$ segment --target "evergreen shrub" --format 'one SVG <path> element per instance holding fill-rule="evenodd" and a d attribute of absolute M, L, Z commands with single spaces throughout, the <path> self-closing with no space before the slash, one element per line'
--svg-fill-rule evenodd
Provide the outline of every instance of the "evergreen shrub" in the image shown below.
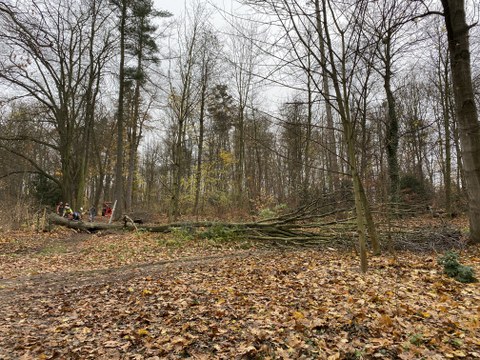
<path fill-rule="evenodd" d="M 468 266 L 465 266 L 459 263 L 458 259 L 459 255 L 453 251 L 449 251 L 442 256 L 442 257 L 438 259 L 438 264 L 444 267 L 444 273 L 448 276 L 453 278 L 460 282 L 465 283 L 470 283 L 478 281 L 476 280 L 473 268 Z"/>

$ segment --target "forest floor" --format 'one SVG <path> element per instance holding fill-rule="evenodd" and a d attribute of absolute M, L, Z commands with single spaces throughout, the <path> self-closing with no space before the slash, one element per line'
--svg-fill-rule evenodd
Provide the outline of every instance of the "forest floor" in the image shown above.
<path fill-rule="evenodd" d="M 5 232 L 0 235 L 0 359 L 359 359 L 464 359 L 480 358 L 480 283 L 463 284 L 445 276 L 437 262 L 438 254 L 432 251 L 398 251 L 369 259 L 369 272 L 361 275 L 355 249 L 324 245 L 320 247 L 287 247 L 265 246 L 249 241 L 231 241 L 194 238 L 181 233 L 167 234 L 128 233 L 122 234 L 82 234 L 58 228 L 49 233 L 36 233 L 27 231 Z M 460 250 L 461 262 L 474 268 L 480 275 L 480 246 Z"/>

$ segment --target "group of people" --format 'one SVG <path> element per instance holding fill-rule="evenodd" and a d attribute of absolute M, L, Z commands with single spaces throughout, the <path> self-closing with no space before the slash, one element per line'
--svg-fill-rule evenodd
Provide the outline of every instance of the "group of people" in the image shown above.
<path fill-rule="evenodd" d="M 80 208 L 80 212 L 76 211 L 73 210 L 68 203 L 59 202 L 56 209 L 56 213 L 60 216 L 64 217 L 70 220 L 74 220 L 79 221 L 81 220 L 83 208 Z"/>
<path fill-rule="evenodd" d="M 70 207 L 68 203 L 58 202 L 56 209 L 56 213 L 60 216 L 64 217 L 70 220 L 80 221 L 82 219 L 82 215 L 84 211 L 81 206 L 80 211 L 75 211 Z M 103 204 L 102 212 L 102 216 L 108 217 L 112 215 L 112 209 L 109 202 Z M 97 210 L 95 206 L 92 206 L 88 211 L 89 221 L 92 223 L 97 215 Z"/>

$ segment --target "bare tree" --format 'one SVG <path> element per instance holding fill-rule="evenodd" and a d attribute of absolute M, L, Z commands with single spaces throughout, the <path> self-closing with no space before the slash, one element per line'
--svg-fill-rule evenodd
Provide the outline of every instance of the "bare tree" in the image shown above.
<path fill-rule="evenodd" d="M 193 212 L 198 218 L 199 212 L 199 206 L 202 180 L 203 174 L 202 169 L 203 163 L 205 132 L 205 124 L 207 115 L 208 101 L 209 95 L 212 88 L 212 83 L 215 78 L 216 67 L 218 62 L 217 58 L 220 51 L 220 46 L 219 41 L 211 28 L 205 28 L 201 35 L 201 42 L 199 50 L 199 59 L 198 63 L 200 74 L 200 96 L 199 101 L 200 103 L 198 117 L 198 135 L 197 158 L 195 177 L 195 191 L 193 208 Z"/>
<path fill-rule="evenodd" d="M 366 271 L 367 267 L 366 248 L 366 234 L 368 222 L 376 253 L 379 248 L 369 207 L 364 191 L 357 163 L 355 111 L 352 107 L 353 103 L 362 104 L 359 100 L 365 96 L 368 84 L 369 70 L 359 72 L 360 66 L 366 64 L 362 60 L 364 51 L 369 49 L 368 44 L 363 43 L 364 34 L 362 19 L 367 8 L 367 2 L 361 1 L 336 3 L 325 0 L 315 0 L 313 12 L 295 0 L 286 0 L 282 1 L 264 1 L 258 4 L 276 17 L 279 27 L 284 30 L 280 36 L 287 38 L 292 47 L 292 52 L 296 57 L 297 64 L 304 69 L 308 66 L 305 59 L 297 49 L 302 47 L 308 49 L 316 63 L 327 74 L 332 86 L 332 97 L 325 97 L 324 86 L 317 78 L 313 78 L 316 89 L 334 108 L 340 118 L 344 142 L 346 149 L 348 168 L 353 181 L 362 270 Z M 312 25 L 316 29 L 318 46 L 310 46 L 306 30 Z M 321 43 L 325 46 L 325 58 L 322 58 Z"/>
<path fill-rule="evenodd" d="M 259 72 L 257 69 L 259 61 L 260 52 L 257 47 L 253 45 L 255 41 L 259 40 L 259 30 L 257 26 L 250 22 L 236 19 L 232 24 L 232 34 L 229 38 L 229 62 L 232 68 L 233 88 L 235 92 L 234 96 L 236 100 L 238 112 L 234 119 L 235 137 L 234 143 L 235 161 L 235 189 L 234 198 L 239 208 L 244 207 L 246 201 L 247 195 L 244 191 L 245 189 L 245 124 L 247 107 L 254 93 L 253 88 L 254 84 L 254 75 Z"/>
<path fill-rule="evenodd" d="M 117 135 L 116 144 L 115 180 L 114 187 L 115 206 L 116 208 L 113 217 L 116 221 L 121 217 L 125 208 L 124 197 L 124 177 L 123 173 L 124 163 L 124 140 L 125 118 L 124 101 L 125 103 L 125 72 L 126 68 L 125 64 L 126 52 L 126 26 L 128 11 L 128 0 L 113 0 L 113 4 L 116 8 L 118 20 L 119 48 L 118 86 L 118 96 L 116 118 Z"/>
<path fill-rule="evenodd" d="M 469 205 L 470 236 L 471 242 L 480 243 L 480 125 L 473 87 L 470 59 L 470 50 L 468 34 L 471 27 L 467 24 L 465 12 L 465 4 L 463 0 L 442 0 L 451 59 L 452 82 L 454 91 L 456 114 L 461 142 L 466 185 Z"/>
<path fill-rule="evenodd" d="M 187 139 L 188 125 L 192 122 L 202 95 L 202 86 L 197 86 L 201 81 L 205 74 L 202 70 L 198 71 L 198 64 L 197 55 L 202 51 L 202 34 L 205 34 L 206 14 L 206 9 L 202 4 L 198 4 L 187 12 L 187 17 L 179 25 L 178 32 L 179 48 L 173 65 L 173 69 L 178 77 L 176 81 L 171 80 L 170 85 L 169 107 L 172 115 L 173 125 L 173 143 L 171 148 L 172 154 L 172 181 L 171 200 L 169 210 L 170 217 L 176 219 L 180 214 L 180 198 L 182 186 L 182 181 L 187 174 L 190 165 L 187 157 Z"/>
<path fill-rule="evenodd" d="M 396 75 L 396 62 L 403 57 L 408 51 L 412 51 L 412 46 L 415 42 L 415 37 L 418 32 L 408 21 L 415 14 L 417 6 L 416 2 L 403 2 L 394 0 L 379 2 L 374 2 L 369 6 L 369 10 L 366 14 L 367 29 L 365 34 L 375 40 L 376 56 L 373 66 L 382 79 L 386 97 L 386 118 L 385 147 L 388 166 L 390 202 L 395 206 L 399 201 L 400 169 L 398 161 L 399 137 L 399 118 L 394 91 L 395 87 L 394 82 Z"/>
<path fill-rule="evenodd" d="M 6 51 L 0 59 L 0 78 L 13 89 L 12 97 L 27 97 L 34 100 L 46 109 L 45 118 L 57 135 L 43 142 L 34 136 L 25 136 L 11 135 L 3 138 L 7 141 L 25 141 L 38 144 L 59 153 L 61 161 L 61 171 L 59 175 L 48 173 L 33 159 L 17 154 L 29 162 L 36 170 L 42 173 L 60 186 L 64 198 L 79 206 L 83 204 L 88 149 L 91 145 L 91 134 L 92 124 L 100 79 L 104 76 L 104 68 L 111 55 L 112 45 L 110 33 L 109 13 L 101 5 L 101 1 L 91 3 L 87 6 L 82 6 L 76 3 L 62 0 L 57 2 L 49 1 L 26 3 L 20 7 L 0 3 L 1 39 Z"/>
<path fill-rule="evenodd" d="M 452 216 L 452 158 L 453 146 L 452 141 L 453 137 L 452 126 L 455 119 L 455 114 L 453 110 L 453 90 L 451 84 L 450 61 L 446 38 L 446 34 L 443 34 L 439 26 L 436 26 L 432 37 L 434 48 L 432 51 L 432 56 L 433 66 L 431 78 L 435 100 L 433 107 L 437 123 L 437 133 L 439 145 L 439 159 L 441 168 L 443 175 L 445 198 L 445 210 L 448 215 Z"/>

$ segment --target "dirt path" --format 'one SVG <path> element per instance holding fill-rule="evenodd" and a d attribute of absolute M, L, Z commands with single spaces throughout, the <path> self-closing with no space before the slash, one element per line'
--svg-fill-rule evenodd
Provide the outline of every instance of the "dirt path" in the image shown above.
<path fill-rule="evenodd" d="M 18 301 L 18 296 L 38 293 L 45 294 L 49 292 L 53 293 L 71 288 L 79 288 L 86 285 L 90 285 L 100 286 L 109 283 L 120 282 L 136 278 L 140 278 L 148 276 L 155 276 L 167 269 L 170 270 L 175 268 L 182 270 L 200 265 L 208 265 L 224 259 L 242 259 L 252 256 L 265 254 L 269 251 L 256 250 L 258 251 L 239 251 L 231 254 L 196 257 L 190 257 L 168 260 L 159 261 L 145 264 L 137 264 L 114 268 L 107 269 L 41 274 L 32 276 L 0 280 L 0 308 L 4 302 Z"/>

